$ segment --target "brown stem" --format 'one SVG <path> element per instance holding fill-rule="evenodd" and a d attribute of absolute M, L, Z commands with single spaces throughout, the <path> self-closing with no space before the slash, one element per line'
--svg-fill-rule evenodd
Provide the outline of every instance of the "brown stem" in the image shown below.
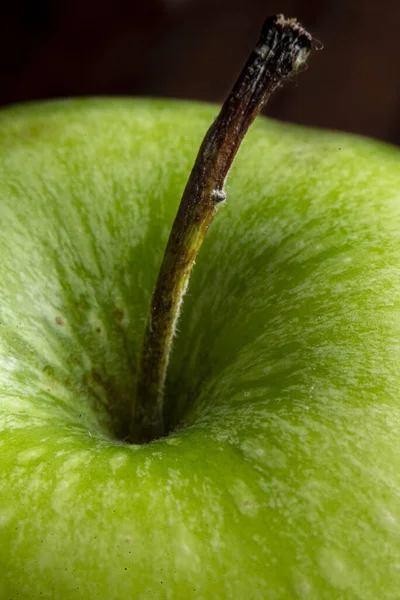
<path fill-rule="evenodd" d="M 148 442 L 164 435 L 163 412 L 163 391 L 174 334 L 182 302 L 193 265 L 209 226 L 219 206 L 225 199 L 224 184 L 234 158 L 247 131 L 265 103 L 281 82 L 297 72 L 305 63 L 311 50 L 312 38 L 295 19 L 285 19 L 281 14 L 267 19 L 262 29 L 260 38 L 217 118 L 211 126 L 203 141 L 183 195 L 172 229 L 159 274 L 146 327 L 139 367 L 136 401 L 130 439 L 135 443 Z"/>

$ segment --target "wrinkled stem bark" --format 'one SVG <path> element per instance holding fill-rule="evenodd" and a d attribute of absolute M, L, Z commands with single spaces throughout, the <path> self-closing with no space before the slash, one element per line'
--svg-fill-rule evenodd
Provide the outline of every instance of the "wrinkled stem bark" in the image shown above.
<path fill-rule="evenodd" d="M 131 442 L 144 443 L 165 435 L 163 416 L 163 392 L 172 344 L 182 302 L 193 265 L 207 231 L 221 203 L 225 201 L 224 185 L 233 160 L 247 131 L 267 100 L 279 85 L 303 67 L 311 50 L 312 38 L 295 19 L 285 19 L 281 14 L 267 19 L 262 29 L 260 38 L 218 116 L 206 134 L 186 186 L 170 235 L 156 285 L 147 322 L 140 361 L 131 435 Z"/>

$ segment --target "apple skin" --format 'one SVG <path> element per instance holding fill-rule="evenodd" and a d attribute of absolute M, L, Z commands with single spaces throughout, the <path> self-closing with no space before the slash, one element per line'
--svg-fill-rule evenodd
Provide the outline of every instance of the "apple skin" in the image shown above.
<path fill-rule="evenodd" d="M 126 599 L 279 600 L 399 599 L 400 579 L 400 151 L 383 144 L 341 134 L 309 130 L 259 119 L 242 146 L 227 184 L 228 202 L 221 208 L 209 232 L 191 278 L 168 375 L 166 398 L 171 435 L 143 447 L 123 443 L 135 381 L 135 372 L 147 311 L 162 255 L 180 197 L 202 137 L 218 109 L 207 105 L 151 100 L 97 99 L 46 103 L 2 110 L 0 125 L 0 599 L 27 600 Z"/>

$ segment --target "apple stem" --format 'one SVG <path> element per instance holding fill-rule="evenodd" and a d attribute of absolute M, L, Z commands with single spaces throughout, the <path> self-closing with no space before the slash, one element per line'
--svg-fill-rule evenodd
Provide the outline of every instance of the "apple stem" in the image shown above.
<path fill-rule="evenodd" d="M 133 443 L 145 443 L 164 436 L 163 401 L 164 387 L 172 343 L 183 299 L 193 265 L 207 231 L 219 207 L 225 200 L 224 184 L 235 156 L 248 129 L 272 93 L 281 83 L 303 67 L 311 50 L 312 38 L 295 19 L 285 19 L 282 14 L 267 19 L 263 26 L 260 38 L 218 116 L 207 132 L 201 146 L 182 198 L 167 245 L 155 289 L 147 322 L 139 365 L 136 399 L 130 436 Z"/>

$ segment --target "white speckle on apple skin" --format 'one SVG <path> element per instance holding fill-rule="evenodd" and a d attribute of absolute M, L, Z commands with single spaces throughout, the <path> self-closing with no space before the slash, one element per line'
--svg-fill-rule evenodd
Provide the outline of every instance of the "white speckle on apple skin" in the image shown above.
<path fill-rule="evenodd" d="M 251 460 L 256 460 L 259 464 L 276 468 L 285 468 L 287 465 L 287 460 L 284 452 L 278 448 L 272 446 L 270 447 L 265 443 L 265 439 L 261 438 L 257 438 L 255 439 L 247 440 L 240 445 L 245 457 L 247 457 Z"/>
<path fill-rule="evenodd" d="M 116 473 L 121 467 L 125 466 L 128 460 L 128 457 L 126 453 L 119 453 L 121 454 L 116 454 L 111 457 L 109 461 L 109 463 L 112 473 Z"/>
<path fill-rule="evenodd" d="M 62 515 L 68 510 L 68 506 L 73 505 L 76 500 L 76 488 L 80 482 L 80 477 L 79 473 L 67 473 L 56 485 L 52 493 L 51 501 L 51 505 L 54 512 Z"/>
<path fill-rule="evenodd" d="M 165 440 L 168 445 L 171 445 L 176 446 L 180 444 L 181 442 L 181 441 L 178 437 L 174 436 L 170 436 Z"/>
<path fill-rule="evenodd" d="M 330 585 L 337 589 L 342 590 L 350 589 L 360 585 L 360 575 L 355 558 L 346 555 L 342 556 L 329 548 L 324 548 L 321 552 L 318 558 L 318 562 L 321 570 L 322 576 L 326 578 Z"/>
<path fill-rule="evenodd" d="M 94 457 L 88 449 L 84 451 L 77 451 L 65 457 L 65 459 L 60 468 L 60 473 L 63 475 L 67 475 L 71 472 L 78 472 L 84 467 L 90 466 L 90 464 Z"/>
<path fill-rule="evenodd" d="M 0 513 L 0 529 L 7 526 L 14 520 L 15 520 L 15 511 L 9 508 L 4 507 Z"/>
<path fill-rule="evenodd" d="M 46 454 L 46 449 L 43 445 L 42 447 L 33 447 L 18 454 L 17 459 L 18 464 L 27 464 L 32 461 L 36 460 Z"/>
<path fill-rule="evenodd" d="M 258 509 L 257 502 L 245 482 L 241 480 L 236 480 L 233 487 L 231 492 L 234 499 L 236 505 L 240 513 L 249 517 L 256 517 L 258 513 Z"/>
<path fill-rule="evenodd" d="M 379 512 L 381 524 L 385 527 L 392 532 L 396 530 L 400 538 L 400 515 L 398 514 L 397 516 L 382 506 L 380 512 Z"/>
<path fill-rule="evenodd" d="M 318 595 L 312 585 L 312 582 L 299 570 L 293 567 L 292 571 L 293 583 L 293 589 L 295 593 L 295 597 L 301 600 L 317 600 Z"/>

